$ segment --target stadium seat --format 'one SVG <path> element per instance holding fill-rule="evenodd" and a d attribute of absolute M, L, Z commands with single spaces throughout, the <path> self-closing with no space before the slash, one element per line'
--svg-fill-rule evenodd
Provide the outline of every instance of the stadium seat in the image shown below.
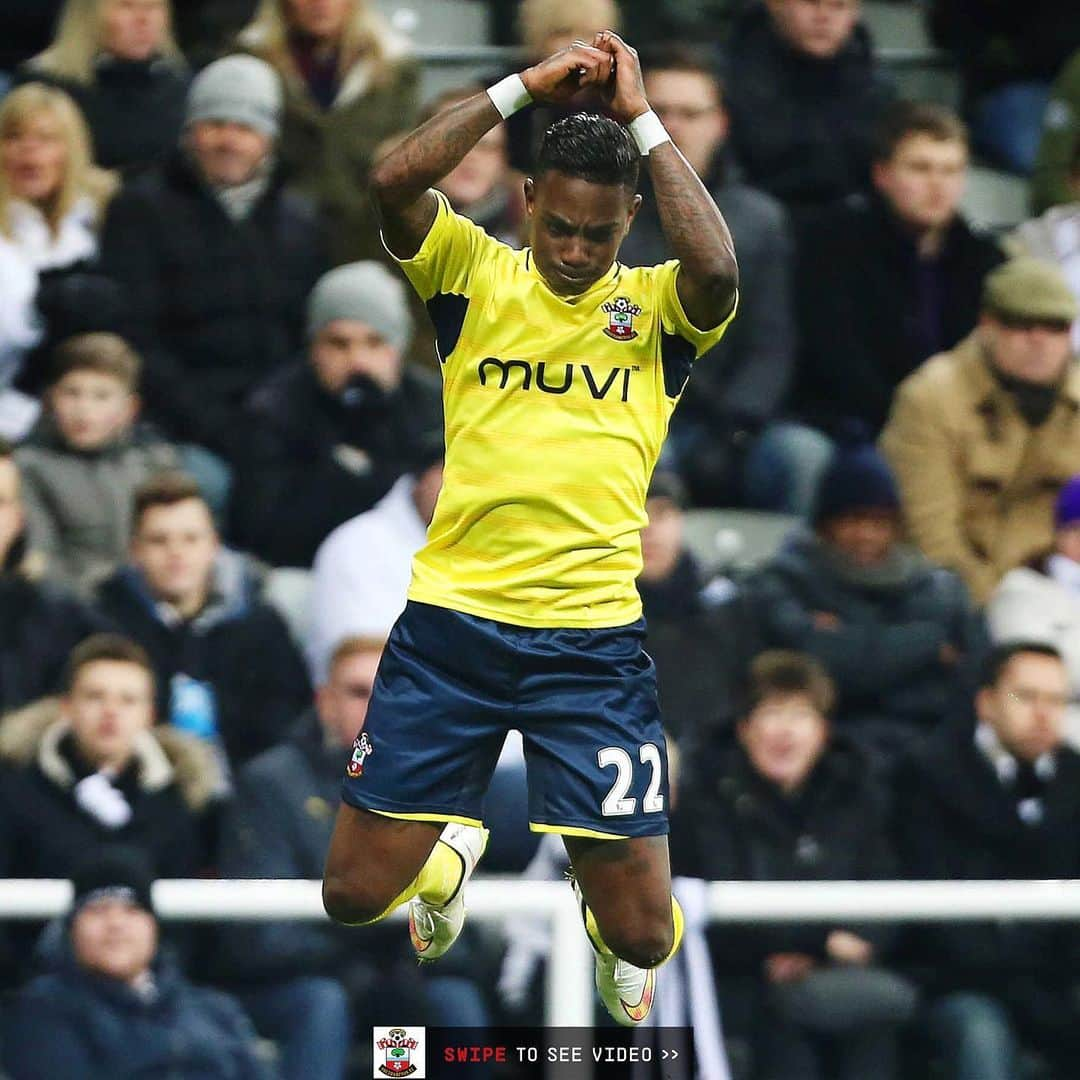
<path fill-rule="evenodd" d="M 797 516 L 757 511 L 729 509 L 695 509 L 687 512 L 685 526 L 686 543 L 706 571 L 744 571 L 752 569 L 770 558 L 777 550 L 788 532 L 800 522 Z"/>
<path fill-rule="evenodd" d="M 310 623 L 309 600 L 312 584 L 310 571 L 297 568 L 275 568 L 268 573 L 263 589 L 263 598 L 281 614 L 299 647 L 303 649 L 307 641 Z"/>

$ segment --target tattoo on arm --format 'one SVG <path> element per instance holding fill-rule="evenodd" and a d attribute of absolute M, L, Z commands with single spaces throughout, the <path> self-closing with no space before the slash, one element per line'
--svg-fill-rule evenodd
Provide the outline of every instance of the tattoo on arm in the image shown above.
<path fill-rule="evenodd" d="M 387 242 L 394 253 L 403 258 L 415 255 L 435 217 L 436 205 L 428 190 L 456 167 L 486 132 L 502 120 L 485 91 L 440 112 L 403 139 L 379 160 L 372 172 L 372 189 Z"/>
<path fill-rule="evenodd" d="M 719 325 L 731 311 L 738 282 L 738 271 L 732 238 L 726 222 L 711 196 L 688 162 L 671 142 L 653 148 L 648 155 L 648 163 L 663 232 L 681 265 L 678 283 L 679 295 L 687 314 L 697 328 L 706 329 Z"/>

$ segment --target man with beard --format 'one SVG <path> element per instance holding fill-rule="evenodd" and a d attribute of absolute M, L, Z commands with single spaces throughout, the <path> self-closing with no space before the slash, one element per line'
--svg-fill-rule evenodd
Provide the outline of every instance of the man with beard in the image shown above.
<path fill-rule="evenodd" d="M 378 263 L 359 262 L 335 269 L 319 280 L 308 301 L 308 358 L 278 372 L 257 389 L 249 402 L 246 444 L 233 499 L 233 534 L 238 543 L 276 565 L 309 566 L 321 541 L 337 526 L 372 507 L 413 464 L 415 456 L 441 426 L 441 395 L 437 377 L 402 363 L 413 330 L 403 285 Z"/>

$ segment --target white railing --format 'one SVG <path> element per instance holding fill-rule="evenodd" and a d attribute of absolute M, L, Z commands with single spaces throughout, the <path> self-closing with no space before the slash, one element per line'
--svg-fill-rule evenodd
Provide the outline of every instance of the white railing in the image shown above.
<path fill-rule="evenodd" d="M 827 921 L 962 921 L 980 919 L 1039 920 L 1080 919 L 1080 880 L 1055 881 L 712 883 L 709 895 L 710 920 L 726 922 Z M 571 892 L 563 882 L 483 879 L 469 883 L 468 906 L 470 919 L 499 923 L 513 916 L 544 917 L 552 921 L 552 945 L 547 971 L 546 1022 L 549 1026 L 591 1027 L 593 1011 L 591 955 Z M 154 903 L 162 919 L 218 921 L 325 918 L 318 881 L 260 880 L 161 880 L 154 884 Z M 72 900 L 68 881 L 0 879 L 0 920 L 52 918 L 63 913 Z M 390 918 L 404 919 L 404 908 Z"/>

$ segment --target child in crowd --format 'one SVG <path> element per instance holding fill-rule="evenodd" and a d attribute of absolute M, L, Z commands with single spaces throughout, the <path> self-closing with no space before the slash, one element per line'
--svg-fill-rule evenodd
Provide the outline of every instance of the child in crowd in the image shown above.
<path fill-rule="evenodd" d="M 128 545 L 134 491 L 153 474 L 178 467 L 177 451 L 138 421 L 140 359 L 124 340 L 109 333 L 90 333 L 70 338 L 56 349 L 43 416 L 15 455 L 22 476 L 30 542 L 48 558 L 47 575 L 85 594 L 125 560 Z"/>

